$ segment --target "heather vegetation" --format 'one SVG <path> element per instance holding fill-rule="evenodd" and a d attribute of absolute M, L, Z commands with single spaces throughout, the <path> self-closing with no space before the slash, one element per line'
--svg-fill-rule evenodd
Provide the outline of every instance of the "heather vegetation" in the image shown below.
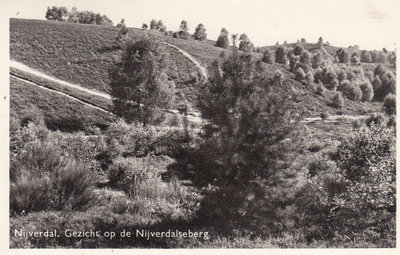
<path fill-rule="evenodd" d="M 393 63 L 393 53 L 361 51 L 355 47 L 345 49 L 332 47 L 320 37 L 317 43 L 309 43 L 303 38 L 294 44 L 277 45 L 256 49 L 246 34 L 232 35 L 223 27 L 217 42 L 208 42 L 203 23 L 198 25 L 192 36 L 184 19 L 176 33 L 169 33 L 161 20 L 153 19 L 149 25 L 137 30 L 127 28 L 123 19 L 116 28 L 92 30 L 79 24 L 76 31 L 87 31 L 86 57 L 94 53 L 93 63 L 87 63 L 87 72 L 79 65 L 64 69 L 66 73 L 48 72 L 61 79 L 79 70 L 72 80 L 110 93 L 111 99 L 103 113 L 47 92 L 42 94 L 15 77 L 11 78 L 10 149 L 10 246 L 14 248 L 39 247 L 66 248 L 267 248 L 356 247 L 380 248 L 396 246 L 395 92 L 396 75 Z M 108 238 L 104 236 L 93 238 L 67 238 L 64 234 L 66 229 L 109 231 L 147 229 L 153 231 L 179 230 L 208 232 L 207 238 Z M 37 62 L 37 54 L 22 43 L 32 35 L 23 35 L 24 25 L 14 19 L 11 30 L 11 56 L 41 70 L 48 68 L 55 62 L 52 58 L 41 64 Z M 56 228 L 61 235 L 57 238 L 16 238 L 13 229 L 27 229 L 39 231 Z M 170 48 L 167 43 L 183 49 L 207 66 L 207 77 L 201 77 L 194 64 Z M 60 71 L 71 60 L 70 53 L 78 54 L 69 45 L 58 59 Z M 48 25 L 50 31 L 68 31 L 64 24 Z M 61 127 L 82 119 L 77 125 L 66 130 Z M 107 104 L 92 98 L 89 103 L 93 105 Z M 196 113 L 200 120 L 195 123 L 188 118 Z M 112 60 L 107 66 L 95 63 L 101 60 Z M 179 109 L 178 113 L 166 115 L 172 109 Z M 102 81 L 105 86 L 93 85 L 95 81 Z"/>

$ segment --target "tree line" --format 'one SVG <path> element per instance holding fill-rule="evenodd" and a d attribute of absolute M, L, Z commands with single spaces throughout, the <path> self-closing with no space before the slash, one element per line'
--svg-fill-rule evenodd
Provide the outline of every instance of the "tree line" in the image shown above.
<path fill-rule="evenodd" d="M 47 20 L 54 20 L 56 21 L 67 22 L 85 24 L 108 25 L 113 25 L 113 22 L 105 15 L 99 13 L 95 13 L 91 11 L 79 11 L 74 6 L 70 12 L 66 7 L 58 7 L 54 6 L 52 7 L 48 7 L 45 16 Z"/>

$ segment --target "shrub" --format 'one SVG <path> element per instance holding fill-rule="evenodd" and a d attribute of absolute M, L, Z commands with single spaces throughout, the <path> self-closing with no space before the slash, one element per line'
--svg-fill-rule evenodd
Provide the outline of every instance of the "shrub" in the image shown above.
<path fill-rule="evenodd" d="M 286 48 L 282 46 L 281 46 L 277 48 L 275 52 L 275 62 L 278 63 L 282 64 L 286 64 L 287 59 L 286 52 L 287 54 L 286 49 Z"/>
<path fill-rule="evenodd" d="M 203 41 L 204 40 L 207 38 L 207 34 L 205 33 L 206 29 L 205 29 L 203 24 L 201 23 L 196 27 L 195 31 L 194 36 L 193 34 L 195 40 Z"/>
<path fill-rule="evenodd" d="M 30 146 L 14 160 L 11 162 L 10 173 L 10 180 L 11 184 L 10 191 L 10 208 L 11 212 L 17 214 L 50 209 L 57 210 L 70 210 L 81 209 L 90 202 L 93 197 L 92 188 L 93 184 L 87 172 L 82 165 L 63 157 L 52 147 L 45 143 L 35 143 Z"/>
<path fill-rule="evenodd" d="M 386 123 L 382 124 L 373 124 L 369 127 L 363 127 L 347 140 L 342 145 L 338 147 L 338 164 L 345 172 L 345 176 L 350 182 L 345 191 L 339 194 L 334 197 L 329 217 L 331 218 L 333 224 L 331 226 L 333 231 L 341 235 L 346 235 L 350 238 L 362 238 L 379 245 L 383 242 L 393 243 L 394 239 L 394 229 L 393 220 L 395 216 L 395 145 L 394 132 L 391 128 L 386 128 Z"/>
<path fill-rule="evenodd" d="M 188 29 L 188 25 L 186 20 L 182 20 L 180 26 L 178 33 L 179 37 L 180 38 L 184 39 L 188 39 L 189 37 Z"/>
<path fill-rule="evenodd" d="M 274 83 L 276 85 L 281 86 L 283 83 L 284 79 L 284 75 L 280 70 L 276 70 L 273 77 Z"/>
<path fill-rule="evenodd" d="M 124 157 L 143 157 L 149 155 L 173 155 L 179 147 L 179 143 L 185 137 L 183 132 L 179 129 L 175 128 L 164 128 L 149 126 L 144 127 L 139 124 L 131 123 L 133 124 L 128 124 L 122 120 L 121 120 L 110 125 L 109 129 L 105 133 L 105 142 L 106 146 L 104 154 L 111 160 L 119 156 Z"/>
<path fill-rule="evenodd" d="M 266 49 L 263 54 L 262 62 L 269 64 L 274 64 L 275 62 L 275 58 L 273 53 L 270 49 Z"/>
<path fill-rule="evenodd" d="M 336 51 L 336 54 L 338 58 L 340 63 L 349 63 L 350 58 L 349 53 L 347 49 L 340 48 L 340 49 Z"/>
<path fill-rule="evenodd" d="M 393 73 L 389 71 L 386 72 L 381 75 L 381 87 L 375 91 L 375 98 L 376 100 L 383 101 L 386 95 L 387 95 L 390 93 L 395 94 L 396 92 L 396 79 Z"/>
<path fill-rule="evenodd" d="M 113 112 L 122 117 L 128 122 L 138 121 L 145 125 L 158 123 L 165 117 L 159 108 L 165 108 L 170 106 L 173 100 L 174 94 L 174 84 L 168 81 L 165 71 L 166 66 L 163 45 L 158 39 L 148 37 L 136 42 L 131 42 L 127 43 L 123 52 L 122 60 L 114 66 L 110 72 L 111 85 L 111 93 L 113 101 Z"/>
<path fill-rule="evenodd" d="M 361 100 L 364 101 L 371 101 L 374 95 L 373 88 L 370 82 L 366 80 L 360 84 L 360 88 L 362 92 L 362 96 Z"/>
<path fill-rule="evenodd" d="M 112 186 L 120 189 L 125 191 L 129 191 L 134 186 L 148 178 L 152 175 L 158 175 L 157 171 L 152 164 L 149 157 L 139 158 L 128 157 L 130 158 L 117 157 L 109 167 L 107 173 L 109 179 Z"/>
<path fill-rule="evenodd" d="M 375 166 L 381 161 L 390 157 L 390 156 L 394 151 L 394 146 L 395 142 L 393 138 L 393 130 L 386 128 L 386 123 L 384 122 L 381 124 L 373 124 L 369 127 L 363 127 L 347 140 L 338 147 L 337 157 L 338 159 L 338 165 L 345 171 L 345 175 L 348 180 L 355 181 L 359 181 L 362 176 L 367 176 L 369 172 L 370 167 Z"/>
<path fill-rule="evenodd" d="M 395 95 L 390 93 L 390 94 L 387 95 L 384 100 L 384 104 L 385 112 L 390 115 L 395 115 L 396 113 L 396 97 Z"/>
<path fill-rule="evenodd" d="M 306 75 L 303 69 L 299 67 L 296 71 L 296 80 L 301 82 L 302 81 L 305 79 Z"/>
<path fill-rule="evenodd" d="M 339 109 L 341 109 L 344 105 L 344 100 L 342 96 L 342 93 L 338 92 L 337 92 L 333 98 L 333 101 L 332 102 L 334 106 L 335 107 Z"/>
<path fill-rule="evenodd" d="M 322 62 L 322 56 L 320 52 L 315 53 L 312 57 L 312 66 L 313 68 L 317 68 L 321 66 Z"/>
<path fill-rule="evenodd" d="M 229 40 L 228 35 L 229 35 L 228 31 L 224 28 L 223 29 L 222 27 L 221 32 L 217 40 L 216 45 L 218 47 L 225 48 L 225 49 L 229 47 Z"/>
<path fill-rule="evenodd" d="M 371 53 L 368 51 L 365 50 L 361 51 L 361 62 L 368 63 L 372 62 L 371 61 Z"/>
<path fill-rule="evenodd" d="M 246 52 L 251 52 L 253 50 L 254 46 L 252 42 L 250 40 L 246 34 L 241 34 L 239 38 L 240 43 L 239 44 L 239 50 Z"/>
<path fill-rule="evenodd" d="M 343 90 L 343 94 L 349 99 L 354 101 L 358 101 L 361 100 L 362 96 L 362 92 L 359 86 L 353 83 L 349 83 Z"/>

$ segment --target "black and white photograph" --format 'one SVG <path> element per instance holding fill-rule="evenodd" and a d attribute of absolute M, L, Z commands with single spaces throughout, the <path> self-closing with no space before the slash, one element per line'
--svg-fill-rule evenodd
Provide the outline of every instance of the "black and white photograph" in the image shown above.
<path fill-rule="evenodd" d="M 35 249 L 37 254 L 44 249 L 104 249 L 108 252 L 123 249 L 176 249 L 187 250 L 256 249 L 298 251 L 319 249 L 322 253 L 338 248 L 346 255 L 358 247 L 377 254 L 395 254 L 397 249 L 396 211 L 396 60 L 399 41 L 400 0 L 247 0 L 116 0 L 112 1 L 22 0 L 1 0 L 3 50 L 7 51 L 2 63 L 1 113 L 2 147 L 1 163 L 4 188 L 1 207 L 4 213 L 1 228 L 7 251 Z"/>

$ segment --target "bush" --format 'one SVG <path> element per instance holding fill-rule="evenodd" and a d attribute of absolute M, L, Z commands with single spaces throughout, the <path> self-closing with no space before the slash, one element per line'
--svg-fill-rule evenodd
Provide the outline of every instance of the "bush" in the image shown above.
<path fill-rule="evenodd" d="M 302 81 L 305 79 L 306 75 L 303 69 L 299 67 L 296 71 L 296 80 L 301 82 Z"/>
<path fill-rule="evenodd" d="M 361 100 L 362 96 L 362 92 L 360 88 L 360 87 L 353 83 L 350 83 L 343 88 L 343 94 L 349 99 L 354 101 L 358 101 Z"/>
<path fill-rule="evenodd" d="M 360 84 L 360 88 L 362 92 L 362 96 L 361 100 L 363 101 L 367 101 L 367 102 L 371 101 L 374 95 L 373 88 L 370 82 L 369 81 L 365 81 Z"/>
<path fill-rule="evenodd" d="M 174 96 L 174 84 L 168 81 L 168 77 L 165 73 L 166 67 L 164 46 L 158 39 L 147 37 L 136 42 L 131 42 L 127 43 L 123 52 L 122 60 L 113 67 L 110 72 L 110 79 L 111 93 L 113 104 L 113 112 L 119 116 L 125 118 L 126 122 L 140 121 L 143 125 L 152 124 L 157 124 L 165 117 L 159 108 L 167 108 L 172 104 Z"/>
<path fill-rule="evenodd" d="M 287 55 L 286 49 L 285 47 L 281 46 L 277 48 L 275 52 L 275 62 L 278 63 L 282 64 L 286 64 L 287 58 L 286 53 Z"/>
<path fill-rule="evenodd" d="M 341 109 L 344 105 L 344 100 L 341 93 L 339 92 L 337 92 L 333 98 L 333 101 L 332 102 L 334 106 L 335 107 L 339 109 Z"/>
<path fill-rule="evenodd" d="M 351 181 L 359 181 L 362 176 L 368 175 L 369 168 L 372 166 L 376 166 L 379 162 L 390 157 L 390 156 L 394 151 L 394 146 L 395 142 L 393 138 L 393 130 L 386 128 L 386 123 L 384 122 L 378 125 L 373 124 L 369 127 L 363 127 L 350 138 L 338 147 L 338 164 L 345 172 L 346 178 Z"/>
<path fill-rule="evenodd" d="M 385 97 L 384 102 L 384 104 L 385 112 L 390 115 L 395 115 L 396 113 L 396 96 L 393 94 L 389 94 Z"/>
<path fill-rule="evenodd" d="M 10 173 L 10 180 L 11 184 L 10 191 L 10 209 L 13 214 L 27 213 L 33 211 L 47 210 L 51 209 L 56 210 L 70 210 L 83 209 L 93 198 L 92 188 L 93 184 L 89 175 L 82 165 L 63 157 L 52 147 L 47 144 L 35 143 L 30 146 L 13 161 L 11 162 Z"/>
<path fill-rule="evenodd" d="M 274 64 L 275 62 L 275 58 L 273 53 L 270 49 L 266 49 L 263 54 L 262 62 L 269 64 Z"/>
<path fill-rule="evenodd" d="M 393 223 L 395 215 L 395 144 L 394 133 L 392 129 L 386 127 L 386 123 L 382 124 L 373 124 L 369 127 L 363 127 L 348 140 L 338 147 L 338 164 L 345 172 L 345 176 L 350 182 L 347 186 L 345 191 L 335 196 L 332 202 L 332 208 L 329 216 L 332 222 L 331 227 L 333 232 L 336 233 L 336 237 L 346 235 L 351 239 L 362 238 L 381 247 L 389 247 L 393 245 L 395 238 L 395 228 Z"/>
<path fill-rule="evenodd" d="M 223 29 L 222 27 L 221 32 L 217 40 L 216 45 L 218 47 L 224 48 L 225 49 L 229 47 L 229 40 L 228 35 L 229 35 L 228 31 L 224 28 Z"/>
<path fill-rule="evenodd" d="M 204 40 L 207 38 L 207 34 L 205 33 L 206 29 L 205 29 L 203 24 L 200 23 L 196 28 L 195 31 L 194 35 L 193 35 L 195 40 L 203 41 Z"/>
<path fill-rule="evenodd" d="M 125 191 L 129 191 L 129 190 L 150 177 L 152 175 L 156 176 L 159 174 L 157 170 L 152 163 L 150 157 L 138 158 L 128 157 L 130 158 L 117 157 L 109 167 L 107 174 L 111 184 L 113 187 L 118 188 Z"/>

